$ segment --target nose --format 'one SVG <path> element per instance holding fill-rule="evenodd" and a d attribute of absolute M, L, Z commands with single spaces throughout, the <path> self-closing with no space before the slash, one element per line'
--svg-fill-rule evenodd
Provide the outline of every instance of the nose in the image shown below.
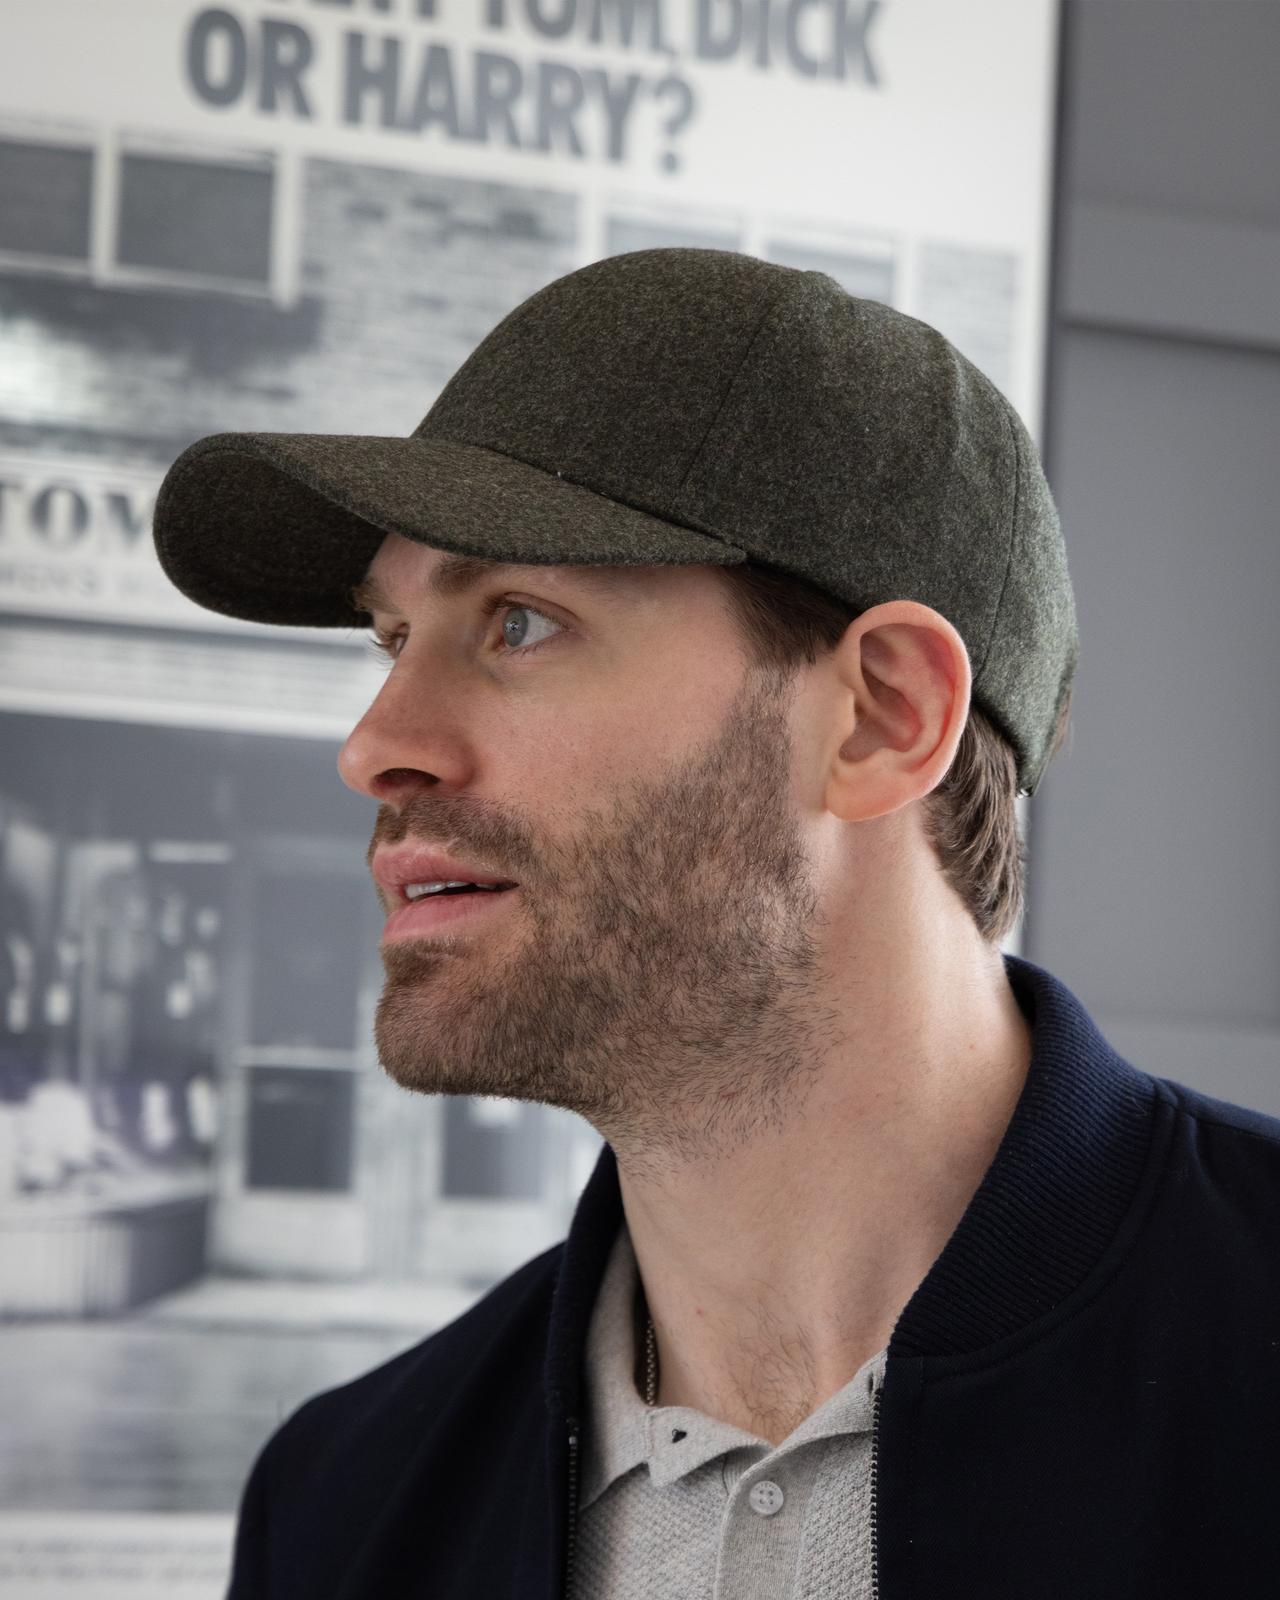
<path fill-rule="evenodd" d="M 437 674 L 429 689 L 421 672 L 413 677 L 403 656 L 391 667 L 387 679 L 366 712 L 347 737 L 336 761 L 340 777 L 346 786 L 383 804 L 396 805 L 400 796 L 415 788 L 465 784 L 465 754 L 455 720 L 443 712 L 445 700 Z"/>

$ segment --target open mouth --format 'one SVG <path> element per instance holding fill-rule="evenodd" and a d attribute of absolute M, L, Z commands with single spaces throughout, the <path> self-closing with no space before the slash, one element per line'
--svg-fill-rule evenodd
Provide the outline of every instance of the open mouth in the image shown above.
<path fill-rule="evenodd" d="M 403 938 L 419 938 L 429 936 L 434 929 L 450 928 L 473 922 L 478 925 L 510 902 L 512 893 L 519 885 L 486 887 L 472 885 L 439 890 L 421 895 L 411 900 L 405 899 L 387 918 L 382 940 L 384 944 Z"/>
<path fill-rule="evenodd" d="M 408 903 L 418 904 L 423 901 L 471 893 L 501 894 L 515 888 L 515 884 L 484 885 L 470 884 L 460 884 L 418 894 L 411 897 L 402 890 Z"/>

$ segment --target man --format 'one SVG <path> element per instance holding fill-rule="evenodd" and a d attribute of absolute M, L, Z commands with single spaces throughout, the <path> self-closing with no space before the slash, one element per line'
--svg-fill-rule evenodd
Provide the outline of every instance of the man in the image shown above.
<path fill-rule="evenodd" d="M 455 1322 L 375 1372 L 303 1406 L 265 1446 L 241 1504 L 233 1597 L 762 1599 L 1274 1595 L 1280 1576 L 1271 1518 L 1280 1417 L 1280 1123 L 1138 1071 L 1114 1055 L 1072 994 L 1040 967 L 999 952 L 1019 905 L 1015 793 L 1034 791 L 1061 736 L 1077 652 L 1074 607 L 1056 514 L 1027 433 L 1000 394 L 935 331 L 810 274 L 712 250 L 615 256 L 553 283 L 519 307 L 472 353 L 411 439 L 238 434 L 197 441 L 170 469 L 157 504 L 156 541 L 167 573 L 202 605 L 263 622 L 375 626 L 390 674 L 339 756 L 342 779 L 379 804 L 369 863 L 387 914 L 376 1036 L 382 1064 L 408 1090 L 508 1096 L 576 1110 L 607 1140 L 564 1243 L 530 1261 Z"/>

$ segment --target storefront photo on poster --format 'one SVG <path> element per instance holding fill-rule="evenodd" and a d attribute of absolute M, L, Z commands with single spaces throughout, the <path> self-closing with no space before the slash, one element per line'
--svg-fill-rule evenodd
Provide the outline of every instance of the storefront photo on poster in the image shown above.
<path fill-rule="evenodd" d="M 197 437 L 223 430 L 410 435 L 459 364 L 507 312 L 551 280 L 604 256 L 669 245 L 739 251 L 808 271 L 934 324 L 995 381 L 1037 433 L 1043 361 L 1057 16 L 1054 0 L 816 0 L 804 6 L 742 0 L 249 0 L 229 7 L 133 0 L 126 42 L 112 9 L 77 0 L 11 0 L 0 70 L 0 1151 L 0 1594 L 208 1598 L 224 1592 L 237 1498 L 257 1449 L 291 1409 L 437 1330 L 563 1232 L 601 1141 L 583 1120 L 536 1104 L 406 1094 L 379 1067 L 372 1034 L 382 913 L 365 863 L 376 808 L 340 782 L 336 755 L 385 671 L 359 631 L 258 627 L 196 608 L 160 572 L 150 538 L 155 492 L 169 464 Z"/>

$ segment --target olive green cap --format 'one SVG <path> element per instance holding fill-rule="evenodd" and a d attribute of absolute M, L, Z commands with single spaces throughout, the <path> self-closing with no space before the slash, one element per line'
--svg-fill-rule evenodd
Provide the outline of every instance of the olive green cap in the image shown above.
<path fill-rule="evenodd" d="M 1078 657 L 1075 608 L 1058 517 L 1033 444 L 1017 414 L 995 386 L 933 328 L 877 302 L 851 296 L 829 277 L 719 250 L 669 248 L 610 256 L 551 282 L 509 313 L 467 358 L 410 437 L 255 432 L 214 434 L 194 442 L 171 464 L 157 497 L 153 535 L 162 568 L 180 591 L 205 608 L 238 618 L 292 626 L 367 627 L 350 598 L 388 531 L 449 551 L 522 564 L 764 564 L 804 577 L 859 611 L 896 598 L 930 605 L 955 626 L 970 653 L 974 698 L 1017 750 L 1020 788 L 1035 792 Z"/>

